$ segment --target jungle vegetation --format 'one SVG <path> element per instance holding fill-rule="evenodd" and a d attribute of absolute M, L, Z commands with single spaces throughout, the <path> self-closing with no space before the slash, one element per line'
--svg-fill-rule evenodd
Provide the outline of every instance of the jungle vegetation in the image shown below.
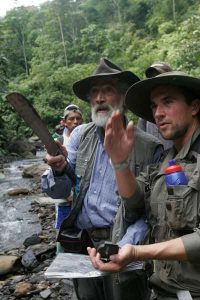
<path fill-rule="evenodd" d="M 25 95 L 34 106 L 51 131 L 59 121 L 65 107 L 72 102 L 80 106 L 83 111 L 84 121 L 88 121 L 90 117 L 90 109 L 88 105 L 75 97 L 72 91 L 72 83 L 91 74 L 100 58 L 105 56 L 123 69 L 130 70 L 137 74 L 140 78 L 144 78 L 144 70 L 152 63 L 156 61 L 164 61 L 169 63 L 174 69 L 183 71 L 196 76 L 200 75 L 200 5 L 198 0 L 65 0 L 55 0 L 44 4 L 39 7 L 19 7 L 8 12 L 6 16 L 0 19 L 0 155 L 6 154 L 8 143 L 11 139 L 31 136 L 32 132 L 5 100 L 6 93 L 16 91 Z M 135 116 L 130 115 L 130 118 L 136 119 Z"/>

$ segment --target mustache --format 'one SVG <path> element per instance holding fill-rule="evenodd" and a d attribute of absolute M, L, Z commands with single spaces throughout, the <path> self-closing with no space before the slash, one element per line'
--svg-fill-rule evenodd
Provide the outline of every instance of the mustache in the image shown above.
<path fill-rule="evenodd" d="M 106 110 L 111 110 L 111 106 L 107 104 L 96 104 L 93 108 L 93 109 L 95 113 L 99 110 L 105 109 Z"/>

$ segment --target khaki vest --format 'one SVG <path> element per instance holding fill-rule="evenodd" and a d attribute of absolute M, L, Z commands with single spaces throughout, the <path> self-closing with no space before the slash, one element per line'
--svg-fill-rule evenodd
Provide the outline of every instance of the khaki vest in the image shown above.
<path fill-rule="evenodd" d="M 174 157 L 171 150 L 164 160 L 164 161 L 156 166 L 148 166 L 148 172 L 149 176 L 148 180 L 149 184 L 145 189 L 145 206 L 147 210 L 148 219 L 151 227 L 151 239 L 150 243 L 155 242 L 160 242 L 168 240 L 192 233 L 200 228 L 200 154 L 194 151 L 190 150 L 187 156 L 182 159 Z M 200 282 L 200 264 L 194 264 L 188 261 L 184 262 L 174 261 L 157 261 L 155 263 L 155 269 L 157 276 L 167 285 L 179 289 L 185 289 L 200 294 L 199 290 Z M 165 175 L 164 170 L 168 165 L 168 161 L 173 158 L 176 164 L 180 164 L 189 180 L 188 185 L 184 186 L 177 186 L 167 187 L 165 183 Z"/>

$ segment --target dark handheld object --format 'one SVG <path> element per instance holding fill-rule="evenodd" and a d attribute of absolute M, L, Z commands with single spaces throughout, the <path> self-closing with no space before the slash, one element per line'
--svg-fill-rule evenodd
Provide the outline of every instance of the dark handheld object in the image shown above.
<path fill-rule="evenodd" d="M 55 156 L 63 153 L 62 152 L 61 150 L 54 140 L 47 127 L 43 122 L 35 109 L 32 105 L 23 95 L 19 93 L 14 92 L 9 94 L 6 97 L 7 101 L 12 105 L 15 110 L 25 121 L 29 126 L 41 140 L 45 146 L 45 147 L 47 151 L 50 155 Z M 74 172 L 69 164 L 68 163 L 65 169 L 65 173 L 69 176 L 73 183 L 75 183 L 75 176 Z"/>
<path fill-rule="evenodd" d="M 97 252 L 99 252 L 101 256 L 101 260 L 106 261 L 104 262 L 109 262 L 110 260 L 110 256 L 118 253 L 119 249 L 119 246 L 115 244 L 111 244 L 113 243 L 106 241 L 101 244 L 100 245 L 97 249 Z"/>
<path fill-rule="evenodd" d="M 165 178 L 166 184 L 167 186 L 182 185 L 187 185 L 188 181 L 188 180 L 184 172 L 183 171 L 181 166 L 174 163 L 174 160 L 170 160 L 169 163 L 169 167 L 165 169 Z"/>
<path fill-rule="evenodd" d="M 24 120 L 35 133 L 41 140 L 45 146 L 46 149 L 49 154 L 53 156 L 60 154 L 61 154 L 61 150 L 54 140 L 47 127 L 43 122 L 35 109 L 32 105 L 23 95 L 19 93 L 14 92 L 9 94 L 6 97 L 7 101 L 12 105 L 15 110 Z"/>

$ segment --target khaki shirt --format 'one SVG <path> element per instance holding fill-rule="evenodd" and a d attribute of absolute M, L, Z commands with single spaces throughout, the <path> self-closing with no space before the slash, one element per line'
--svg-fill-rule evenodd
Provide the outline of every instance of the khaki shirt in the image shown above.
<path fill-rule="evenodd" d="M 200 225 L 199 227 L 200 219 L 200 154 L 190 149 L 200 134 L 200 130 L 197 130 L 194 134 L 192 139 L 177 153 L 174 147 L 169 151 L 163 162 L 156 165 L 148 166 L 146 172 L 141 174 L 137 179 L 137 190 L 133 197 L 129 199 L 124 199 L 124 205 L 126 211 L 137 208 L 145 204 L 147 216 L 151 229 L 151 238 L 156 242 L 160 242 L 179 237 L 181 237 L 183 241 L 187 255 L 189 261 L 163 261 L 157 260 L 155 263 L 155 272 L 159 279 L 169 287 L 177 289 L 183 289 L 190 290 L 193 294 L 200 295 Z M 177 163 L 181 165 L 189 181 L 187 186 L 174 186 L 169 190 L 165 183 L 165 175 L 164 171 L 168 166 L 168 161 L 172 159 Z"/>

